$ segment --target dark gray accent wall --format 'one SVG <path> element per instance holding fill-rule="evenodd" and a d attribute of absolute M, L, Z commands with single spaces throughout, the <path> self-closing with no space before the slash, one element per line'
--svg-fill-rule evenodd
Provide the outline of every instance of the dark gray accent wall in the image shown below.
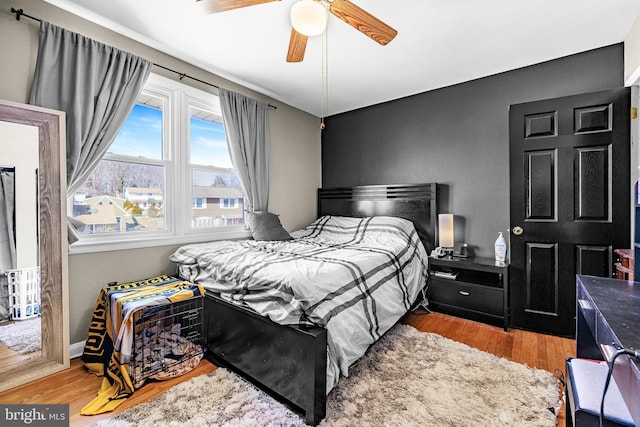
<path fill-rule="evenodd" d="M 442 184 L 440 211 L 456 214 L 456 243 L 467 242 L 478 256 L 493 257 L 494 243 L 498 232 L 509 230 L 509 163 L 508 108 L 512 104 L 589 92 L 623 86 L 624 61 L 623 43 L 610 46 L 491 76 L 328 117 L 322 136 L 322 179 L 324 188 L 355 185 L 436 182 Z"/>

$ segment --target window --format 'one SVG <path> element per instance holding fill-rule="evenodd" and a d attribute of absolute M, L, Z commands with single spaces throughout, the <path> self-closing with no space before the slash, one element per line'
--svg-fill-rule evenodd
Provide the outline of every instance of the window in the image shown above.
<path fill-rule="evenodd" d="M 243 190 L 230 159 L 218 97 L 152 73 L 129 116 L 106 154 L 85 182 L 69 199 L 69 214 L 85 225 L 80 231 L 80 240 L 70 247 L 74 253 L 248 236 L 244 216 Z"/>
<path fill-rule="evenodd" d="M 190 161 L 189 166 L 192 178 L 191 195 L 194 200 L 201 199 L 205 200 L 202 208 L 194 208 L 191 214 L 191 227 L 195 229 L 214 227 L 223 227 L 236 226 L 244 224 L 243 191 L 239 180 L 232 167 L 221 115 L 205 105 L 199 104 L 197 100 L 189 99 L 189 125 L 190 133 L 189 155 Z M 230 199 L 238 201 L 232 205 L 222 201 Z"/>
<path fill-rule="evenodd" d="M 193 208 L 196 209 L 202 209 L 206 208 L 206 198 L 201 197 L 197 197 L 193 199 Z"/>
<path fill-rule="evenodd" d="M 221 200 L 221 207 L 227 209 L 234 209 L 237 207 L 238 203 L 237 204 L 238 199 L 232 199 L 226 198 Z"/>

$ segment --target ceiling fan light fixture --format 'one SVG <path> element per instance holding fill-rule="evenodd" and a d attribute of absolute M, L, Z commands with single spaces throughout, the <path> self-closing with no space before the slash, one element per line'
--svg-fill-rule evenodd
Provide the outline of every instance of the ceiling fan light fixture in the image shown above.
<path fill-rule="evenodd" d="M 310 37 L 321 34 L 326 28 L 328 18 L 328 14 L 326 8 L 318 2 L 313 0 L 300 0 L 291 7 L 291 23 L 294 29 L 299 33 Z"/>

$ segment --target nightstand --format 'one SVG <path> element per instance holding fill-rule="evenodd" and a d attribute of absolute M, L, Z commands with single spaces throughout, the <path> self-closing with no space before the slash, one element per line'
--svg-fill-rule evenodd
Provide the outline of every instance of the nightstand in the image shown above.
<path fill-rule="evenodd" d="M 429 301 L 429 308 L 441 312 L 494 324 L 502 324 L 504 330 L 508 331 L 508 264 L 498 264 L 494 259 L 477 257 L 467 258 L 446 257 L 442 258 L 429 257 L 430 278 L 427 293 Z"/>

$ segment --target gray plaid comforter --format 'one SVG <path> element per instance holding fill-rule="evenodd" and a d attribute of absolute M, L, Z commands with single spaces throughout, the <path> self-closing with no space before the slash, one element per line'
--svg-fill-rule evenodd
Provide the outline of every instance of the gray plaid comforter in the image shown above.
<path fill-rule="evenodd" d="M 316 325 L 328 329 L 328 391 L 334 386 L 340 374 L 347 375 L 349 366 L 364 354 L 367 348 L 400 319 L 409 309 L 426 283 L 427 267 L 427 254 L 411 221 L 393 217 L 375 217 L 359 218 L 323 216 L 304 229 L 292 233 L 293 241 L 223 241 L 187 245 L 178 249 L 169 259 L 177 263 L 180 276 L 186 280 L 204 285 L 207 289 L 236 304 L 248 307 L 280 324 Z"/>

